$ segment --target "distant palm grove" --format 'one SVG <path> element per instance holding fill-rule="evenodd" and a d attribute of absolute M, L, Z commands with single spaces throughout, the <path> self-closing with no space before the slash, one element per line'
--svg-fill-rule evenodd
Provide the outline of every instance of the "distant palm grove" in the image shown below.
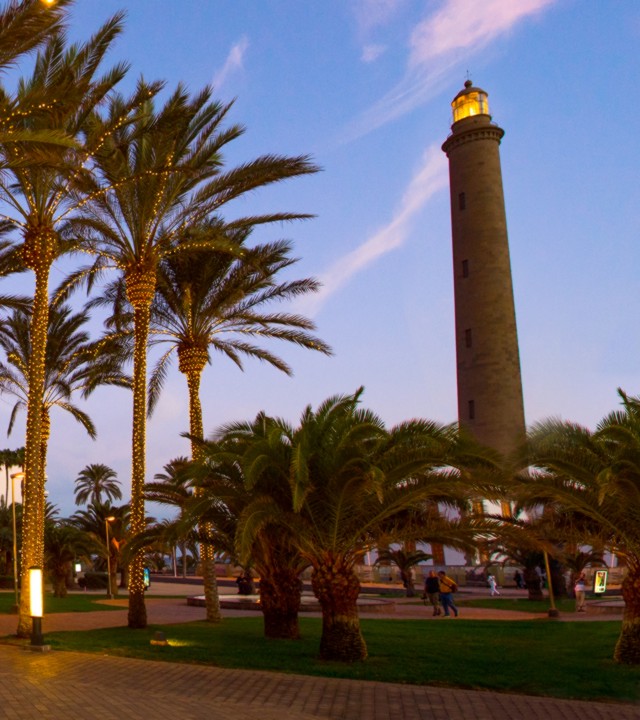
<path fill-rule="evenodd" d="M 242 370 L 244 358 L 257 358 L 290 375 L 292 369 L 277 353 L 279 340 L 330 356 L 331 351 L 308 318 L 280 309 L 282 304 L 319 289 L 315 278 L 291 279 L 296 260 L 291 241 L 260 241 L 261 228 L 312 217 L 302 209 L 238 214 L 235 199 L 249 209 L 252 191 L 319 171 L 312 157 L 265 154 L 229 167 L 224 150 L 245 131 L 233 118 L 233 104 L 216 101 L 210 87 L 189 93 L 186 84 L 168 88 L 162 80 L 139 79 L 126 94 L 122 82 L 136 71 L 123 61 L 109 66 L 105 59 L 123 28 L 123 14 L 117 14 L 82 42 L 70 45 L 64 32 L 72 1 L 12 0 L 0 8 L 0 127 L 1 197 L 0 280 L 24 273 L 30 295 L 0 294 L 0 390 L 12 408 L 6 425 L 10 435 L 20 412 L 26 413 L 26 435 L 2 453 L 3 478 L 0 511 L 0 574 L 9 588 L 17 571 L 20 589 L 17 635 L 30 635 L 29 567 L 43 567 L 56 596 L 66 596 L 77 559 L 90 569 L 83 580 L 114 594 L 127 587 L 129 628 L 145 629 L 144 567 L 160 570 L 168 563 L 203 577 L 207 621 L 221 621 L 215 561 L 232 563 L 249 586 L 257 581 L 265 635 L 275 639 L 297 639 L 304 577 L 322 608 L 321 659 L 349 662 L 366 660 L 368 653 L 358 617 L 359 567 L 368 553 L 398 566 L 408 595 L 414 592 L 415 568 L 442 558 L 442 547 L 454 549 L 486 568 L 508 563 L 522 570 L 531 599 L 541 596 L 539 572 L 547 555 L 555 594 L 567 593 L 567 581 L 613 552 L 626 571 L 622 587 L 625 614 L 614 657 L 618 662 L 640 664 L 640 400 L 620 391 L 621 409 L 604 418 L 595 431 L 556 420 L 531 427 L 527 443 L 512 457 L 501 457 L 452 425 L 416 418 L 390 427 L 363 403 L 363 387 L 304 408 L 296 425 L 267 412 L 205 433 L 200 382 L 214 354 L 225 356 Z M 76 514 L 62 519 L 46 489 L 47 451 L 52 422 L 65 410 L 94 438 L 97 430 L 81 404 L 95 389 L 108 384 L 131 401 L 131 477 L 128 497 L 108 460 L 79 468 L 75 480 Z M 166 458 L 163 472 L 148 481 L 146 463 L 147 418 L 156 405 L 174 357 L 188 397 L 190 457 Z M 146 501 L 169 507 L 171 519 L 158 522 L 147 514 Z M 54 288 L 49 279 L 53 267 L 66 273 Z M 505 515 L 482 509 L 500 505 L 512 509 Z M 15 482 L 20 482 L 22 503 L 15 502 Z M 96 309 L 105 320 L 96 335 Z M 30 71 L 17 78 L 18 61 Z"/>

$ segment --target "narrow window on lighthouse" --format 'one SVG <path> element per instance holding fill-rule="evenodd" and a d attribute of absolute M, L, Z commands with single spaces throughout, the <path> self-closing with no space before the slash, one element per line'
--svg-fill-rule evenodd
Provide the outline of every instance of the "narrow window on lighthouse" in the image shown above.
<path fill-rule="evenodd" d="M 475 418 L 475 404 L 474 400 L 469 400 L 468 402 L 468 406 L 469 420 L 474 420 Z"/>
<path fill-rule="evenodd" d="M 464 278 L 468 278 L 469 276 L 469 261 L 465 259 L 465 260 L 462 261 L 462 277 Z"/>
<path fill-rule="evenodd" d="M 461 211 L 465 210 L 466 206 L 466 197 L 464 192 L 460 192 L 458 196 L 459 208 Z"/>
<path fill-rule="evenodd" d="M 472 347 L 472 330 L 470 329 L 466 329 L 465 332 L 465 345 L 468 349 Z"/>

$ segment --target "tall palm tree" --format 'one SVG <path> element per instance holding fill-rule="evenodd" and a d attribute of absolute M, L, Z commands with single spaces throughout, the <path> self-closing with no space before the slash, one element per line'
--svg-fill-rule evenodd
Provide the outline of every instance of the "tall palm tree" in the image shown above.
<path fill-rule="evenodd" d="M 406 528 L 407 509 L 427 507 L 430 499 L 459 504 L 462 498 L 472 495 L 471 479 L 451 466 L 463 460 L 457 432 L 453 426 L 443 426 L 427 421 L 414 420 L 387 430 L 378 416 L 358 407 L 361 391 L 353 395 L 331 397 L 315 411 L 307 407 L 296 429 L 281 420 L 262 418 L 266 429 L 252 442 L 250 437 L 241 461 L 249 491 L 266 477 L 289 495 L 291 512 L 283 513 L 280 506 L 261 497 L 247 507 L 240 518 L 237 540 L 241 559 L 251 553 L 253 542 L 263 528 L 274 524 L 286 529 L 294 548 L 312 568 L 312 586 L 322 608 L 323 622 L 320 655 L 325 660 L 355 661 L 367 657 L 366 645 L 361 633 L 356 603 L 360 586 L 355 570 L 355 563 L 382 535 L 400 540 L 417 528 Z M 225 434 L 251 433 L 251 428 L 239 426 L 224 428 Z"/>
<path fill-rule="evenodd" d="M 104 464 L 96 464 L 89 464 L 80 471 L 75 481 L 75 505 L 92 504 L 99 504 L 103 502 L 103 495 L 108 501 L 121 500 L 122 494 L 116 471 Z"/>
<path fill-rule="evenodd" d="M 8 507 L 9 491 L 9 472 L 10 468 L 18 466 L 23 467 L 24 463 L 24 447 L 13 450 L 7 448 L 0 451 L 0 464 L 4 466 L 5 470 L 5 485 L 4 504 Z"/>
<path fill-rule="evenodd" d="M 40 466 L 44 474 L 50 429 L 50 414 L 53 407 L 59 408 L 72 415 L 85 429 L 91 438 L 95 438 L 96 432 L 91 418 L 72 401 L 74 395 L 88 396 L 97 386 L 105 384 L 130 387 L 130 379 L 121 373 L 118 357 L 107 352 L 97 352 L 97 346 L 89 341 L 89 337 L 84 327 L 90 319 L 87 312 L 74 313 L 65 305 L 52 307 L 48 315 L 49 323 L 45 356 L 44 383 L 40 413 L 41 424 L 40 445 Z M 32 317 L 29 312 L 17 311 L 0 322 L 0 346 L 5 352 L 7 362 L 0 362 L 0 393 L 9 394 L 16 398 L 9 420 L 8 433 L 12 430 L 18 411 L 27 406 L 31 398 L 31 366 L 33 355 Z M 32 528 L 44 528 L 44 476 L 40 501 L 31 506 Z M 44 549 L 44 535 L 39 533 L 29 541 L 35 545 L 35 553 L 39 558 Z M 24 486 L 24 516 L 29 495 L 28 474 Z M 23 529 L 23 546 L 27 543 Z"/>
<path fill-rule="evenodd" d="M 70 400 L 75 394 L 85 398 L 101 385 L 112 385 L 129 388 L 131 384 L 130 378 L 121 372 L 118 355 L 102 352 L 103 344 L 92 343 L 84 327 L 89 321 L 88 311 L 72 312 L 70 307 L 63 305 L 50 308 L 45 364 L 45 381 L 43 401 L 41 411 L 43 432 L 41 438 L 41 460 L 43 471 L 46 467 L 46 456 L 50 427 L 51 408 L 57 407 L 71 414 L 85 429 L 92 439 L 96 437 L 95 427 L 89 416 Z M 32 316 L 28 312 L 16 311 L 0 322 L 0 345 L 6 356 L 6 362 L 0 362 L 0 393 L 12 395 L 16 398 L 9 420 L 8 435 L 12 431 L 18 412 L 29 404 L 30 382 L 29 368 L 32 356 L 31 331 Z"/>
<path fill-rule="evenodd" d="M 63 34 L 53 34 L 37 57 L 32 76 L 21 80 L 13 96 L 0 89 L 0 108 L 11 121 L 10 131 L 25 139 L 16 141 L 0 131 L 0 154 L 8 170 L 0 179 L 0 194 L 9 213 L 2 218 L 18 229 L 20 237 L 11 256 L 15 270 L 32 270 L 35 281 L 31 335 L 32 354 L 29 369 L 25 470 L 22 597 L 18 630 L 19 635 L 26 636 L 31 631 L 28 612 L 28 567 L 43 564 L 43 538 L 44 472 L 41 454 L 43 427 L 42 409 L 44 393 L 47 333 L 49 309 L 49 275 L 53 262 L 75 244 L 61 240 L 60 231 L 67 215 L 82 201 L 71 189 L 82 175 L 91 172 L 91 156 L 106 139 L 82 133 L 91 120 L 94 110 L 126 72 L 126 65 L 119 64 L 99 78 L 98 73 L 106 52 L 120 32 L 122 15 L 113 16 L 87 43 L 66 47 Z M 60 143 L 45 145 L 28 142 L 34 136 L 59 138 Z"/>
<path fill-rule="evenodd" d="M 84 206 L 84 217 L 73 229 L 83 237 L 85 247 L 98 256 L 94 265 L 72 276 L 66 287 L 70 288 L 83 280 L 91 282 L 107 268 L 117 269 L 124 280 L 127 301 L 133 309 L 134 342 L 133 361 L 134 392 L 133 409 L 131 525 L 134 536 L 144 531 L 144 487 L 146 462 L 147 358 L 151 307 L 156 291 L 159 264 L 168 256 L 195 249 L 225 250 L 231 253 L 243 252 L 229 241 L 233 231 L 258 225 L 306 217 L 298 214 L 282 213 L 238 218 L 226 224 L 224 234 L 216 226 L 202 229 L 204 221 L 220 211 L 225 204 L 259 187 L 318 170 L 306 157 L 284 157 L 268 155 L 226 171 L 221 150 L 244 131 L 240 126 L 221 127 L 231 106 L 211 101 L 208 88 L 191 99 L 184 87 L 179 86 L 162 107 L 156 108 L 151 98 L 133 123 L 119 127 L 105 144 L 104 151 L 96 158 L 100 181 L 96 186 L 91 201 Z M 146 610 L 144 602 L 143 559 L 141 552 L 132 558 L 129 600 L 129 628 L 146 628 Z M 119 116 L 124 100 L 115 98 L 103 123 L 110 128 L 114 113 Z"/>
<path fill-rule="evenodd" d="M 622 587 L 625 608 L 621 631 L 614 653 L 614 659 L 620 663 L 640 664 L 640 397 L 630 397 L 620 390 L 622 409 L 606 416 L 598 425 L 595 432 L 576 424 L 552 420 L 537 424 L 530 433 L 527 463 L 531 469 L 519 483 L 518 490 L 521 498 L 530 503 L 551 504 L 563 512 L 577 513 L 592 520 L 598 527 L 607 547 L 626 560 L 627 572 Z"/>
<path fill-rule="evenodd" d="M 247 453 L 256 452 L 258 447 L 270 448 L 273 420 L 260 413 L 255 421 L 223 427 L 214 438 L 202 444 L 199 461 L 193 464 L 194 486 L 198 491 L 192 505 L 186 508 L 184 523 L 188 528 L 198 523 L 208 529 L 199 536 L 203 544 L 212 543 L 244 567 L 253 567 L 260 578 L 260 608 L 263 614 L 265 637 L 277 639 L 297 639 L 300 635 L 298 616 L 300 608 L 302 584 L 299 576 L 309 565 L 294 545 L 287 523 L 281 521 L 294 513 L 286 474 L 287 468 L 275 468 L 254 478 L 250 487 L 247 482 L 244 458 Z M 252 529 L 250 536 L 240 537 L 240 529 L 245 517 L 266 508 L 270 510 L 269 520 Z"/>

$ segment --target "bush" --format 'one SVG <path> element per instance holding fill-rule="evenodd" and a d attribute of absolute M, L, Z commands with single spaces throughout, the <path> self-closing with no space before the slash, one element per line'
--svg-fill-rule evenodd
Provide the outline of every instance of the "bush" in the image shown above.
<path fill-rule="evenodd" d="M 108 585 L 107 572 L 85 572 L 84 577 L 78 578 L 78 585 L 84 589 L 107 589 Z"/>

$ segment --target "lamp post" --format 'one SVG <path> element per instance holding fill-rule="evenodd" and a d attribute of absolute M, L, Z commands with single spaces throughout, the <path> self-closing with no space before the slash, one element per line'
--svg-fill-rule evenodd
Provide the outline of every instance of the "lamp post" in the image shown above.
<path fill-rule="evenodd" d="M 111 574 L 110 551 L 109 528 L 109 523 L 115 521 L 116 518 L 114 516 L 110 516 L 105 519 L 106 550 L 107 558 L 107 598 L 112 600 L 113 596 L 111 582 Z"/>
<path fill-rule="evenodd" d="M 18 479 L 23 480 L 25 476 L 25 472 L 21 471 L 16 473 L 11 474 L 12 515 L 13 552 L 13 566 L 14 582 L 15 604 L 15 612 L 17 612 L 19 608 L 18 570 L 17 547 L 17 532 L 16 513 L 15 490 L 15 480 Z"/>
<path fill-rule="evenodd" d="M 45 645 L 42 630 L 43 604 L 43 571 L 41 567 L 29 567 L 30 610 L 30 614 L 32 621 L 32 628 L 30 649 L 44 652 L 50 650 L 50 645 Z"/>

